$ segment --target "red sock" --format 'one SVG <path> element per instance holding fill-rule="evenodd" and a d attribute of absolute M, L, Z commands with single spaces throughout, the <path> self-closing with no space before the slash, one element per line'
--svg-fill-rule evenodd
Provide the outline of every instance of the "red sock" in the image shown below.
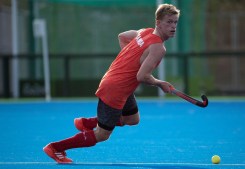
<path fill-rule="evenodd" d="M 83 118 L 83 123 L 85 127 L 92 130 L 96 127 L 98 122 L 97 117 L 93 117 L 89 118 Z"/>
<path fill-rule="evenodd" d="M 82 132 L 77 134 L 74 136 L 58 142 L 53 142 L 52 145 L 58 152 L 62 152 L 68 149 L 83 147 L 87 147 L 94 146 L 97 142 L 94 133 L 94 131 L 85 131 L 87 132 Z"/>

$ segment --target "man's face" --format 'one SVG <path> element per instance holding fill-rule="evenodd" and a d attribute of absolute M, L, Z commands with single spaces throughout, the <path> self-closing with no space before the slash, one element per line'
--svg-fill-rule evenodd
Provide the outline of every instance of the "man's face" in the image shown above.
<path fill-rule="evenodd" d="M 165 16 L 162 20 L 157 21 L 157 26 L 159 30 L 164 36 L 168 38 L 173 37 L 175 36 L 176 28 L 177 28 L 177 24 L 179 17 L 178 15 L 169 15 Z"/>

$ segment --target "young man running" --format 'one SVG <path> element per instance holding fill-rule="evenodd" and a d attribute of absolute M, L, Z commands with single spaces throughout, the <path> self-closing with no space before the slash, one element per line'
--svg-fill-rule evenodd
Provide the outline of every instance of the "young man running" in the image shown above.
<path fill-rule="evenodd" d="M 45 146 L 43 149 L 45 153 L 59 163 L 70 163 L 73 161 L 66 157 L 65 151 L 73 148 L 88 147 L 93 146 L 97 143 L 107 140 L 110 136 L 115 126 L 131 125 L 135 125 L 139 123 L 139 116 L 138 107 L 135 99 L 134 92 L 137 87 L 140 83 L 143 83 L 161 88 L 165 93 L 169 93 L 171 84 L 165 81 L 160 80 L 153 77 L 152 72 L 158 65 L 167 51 L 163 43 L 170 38 L 174 37 L 180 12 L 175 6 L 168 4 L 162 4 L 157 9 L 155 15 L 155 28 L 149 28 L 137 30 L 131 30 L 121 33 L 118 35 L 121 51 L 111 65 L 103 77 L 96 92 L 96 96 L 98 97 L 97 117 L 87 118 L 76 118 L 74 121 L 76 128 L 81 131 L 72 137 L 57 142 L 53 142 Z"/>

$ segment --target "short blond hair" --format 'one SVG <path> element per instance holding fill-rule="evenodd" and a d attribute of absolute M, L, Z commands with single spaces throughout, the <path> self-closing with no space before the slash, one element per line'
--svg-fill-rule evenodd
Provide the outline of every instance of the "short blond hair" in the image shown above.
<path fill-rule="evenodd" d="M 180 10 L 175 7 L 174 5 L 168 4 L 163 4 L 159 5 L 155 13 L 155 19 L 157 20 L 161 20 L 167 15 L 178 15 L 179 17 L 180 13 Z"/>

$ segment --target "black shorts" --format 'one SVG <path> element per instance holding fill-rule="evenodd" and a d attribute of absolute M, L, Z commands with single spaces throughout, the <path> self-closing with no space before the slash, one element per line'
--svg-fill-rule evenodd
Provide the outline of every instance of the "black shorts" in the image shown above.
<path fill-rule="evenodd" d="M 98 125 L 102 128 L 106 130 L 111 131 L 115 128 L 116 125 L 119 121 L 121 116 L 129 116 L 138 113 L 138 108 L 136 100 L 134 94 L 133 94 L 129 96 L 122 110 L 116 109 L 113 108 L 104 103 L 100 98 L 99 100 L 97 110 Z"/>

